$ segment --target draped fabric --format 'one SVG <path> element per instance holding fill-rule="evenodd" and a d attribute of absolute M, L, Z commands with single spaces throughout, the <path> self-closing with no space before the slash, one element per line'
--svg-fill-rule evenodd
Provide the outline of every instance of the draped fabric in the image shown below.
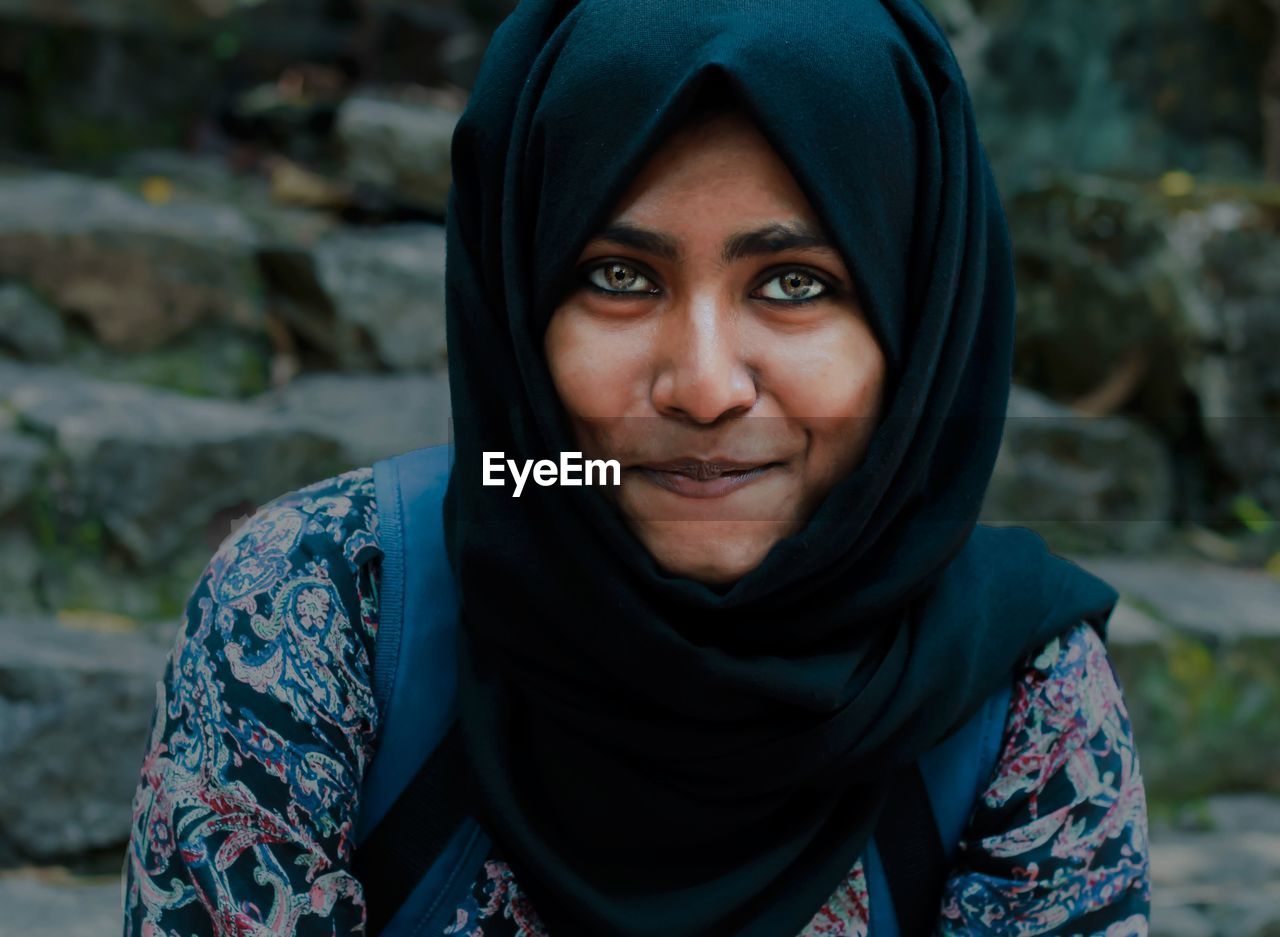
<path fill-rule="evenodd" d="M 958 66 L 938 26 L 916 0 L 523 0 L 495 34 L 454 137 L 447 231 L 446 297 L 456 460 L 445 505 L 448 551 L 462 594 L 459 713 L 480 813 L 554 935 L 784 935 L 798 933 L 864 852 L 894 771 L 964 721 L 1028 653 L 1085 618 L 1101 631 L 1117 596 L 1110 586 L 1050 552 L 1032 531 L 975 524 L 1000 440 L 1011 372 L 1015 292 L 1006 224 Z M 719 85 L 740 101 L 790 169 L 846 261 L 887 364 L 884 413 L 861 463 L 832 489 L 803 529 L 778 543 L 758 567 L 726 589 L 663 573 L 599 488 L 530 487 L 516 500 L 507 489 L 482 485 L 485 450 L 523 461 L 578 450 L 541 349 L 549 316 L 570 286 L 577 257 L 640 168 L 704 90 Z"/>

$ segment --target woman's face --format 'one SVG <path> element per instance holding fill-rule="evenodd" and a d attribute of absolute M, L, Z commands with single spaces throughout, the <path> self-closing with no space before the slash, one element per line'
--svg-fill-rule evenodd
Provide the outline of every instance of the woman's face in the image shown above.
<path fill-rule="evenodd" d="M 859 462 L 875 425 L 884 383 L 885 360 L 857 301 L 853 279 L 784 162 L 750 121 L 735 114 L 718 117 L 671 137 L 635 179 L 606 226 L 586 245 L 579 258 L 578 283 L 554 311 L 544 340 L 552 377 L 585 457 L 619 460 L 622 485 L 610 489 L 628 524 L 666 572 L 714 584 L 731 583 L 759 564 L 774 544 L 801 529 L 828 491 Z"/>

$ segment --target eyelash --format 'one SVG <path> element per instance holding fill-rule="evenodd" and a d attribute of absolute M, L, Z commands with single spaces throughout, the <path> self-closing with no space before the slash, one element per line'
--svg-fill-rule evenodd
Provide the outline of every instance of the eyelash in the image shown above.
<path fill-rule="evenodd" d="M 826 278 L 804 266 L 786 266 L 773 268 L 756 289 L 788 273 L 799 272 L 815 280 L 822 287 L 822 291 L 817 295 L 802 299 L 785 300 L 766 297 L 756 297 L 761 301 L 777 306 L 791 307 L 805 305 L 818 300 L 833 298 L 837 293 L 837 287 Z M 647 291 L 621 291 L 607 289 L 599 286 L 590 280 L 591 274 L 612 264 L 617 264 L 628 267 L 644 278 L 652 281 L 656 279 L 639 266 L 632 263 L 613 260 L 608 260 L 593 264 L 582 271 L 581 278 L 584 285 L 594 292 L 612 298 L 625 298 L 654 295 Z"/>

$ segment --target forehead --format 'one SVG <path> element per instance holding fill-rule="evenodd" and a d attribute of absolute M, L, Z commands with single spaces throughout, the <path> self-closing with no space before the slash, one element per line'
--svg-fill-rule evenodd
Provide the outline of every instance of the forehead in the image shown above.
<path fill-rule="evenodd" d="M 650 225 L 683 224 L 687 226 L 711 226 L 717 221 L 736 224 L 803 223 L 820 228 L 814 209 L 782 157 L 749 118 L 734 111 L 705 120 L 687 121 L 661 142 L 631 180 L 601 228 L 618 222 Z"/>

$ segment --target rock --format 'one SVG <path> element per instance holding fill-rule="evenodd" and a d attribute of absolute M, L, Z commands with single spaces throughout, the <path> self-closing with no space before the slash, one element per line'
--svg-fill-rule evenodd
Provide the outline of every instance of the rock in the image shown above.
<path fill-rule="evenodd" d="M 0 789 L 0 852 L 22 860 L 48 862 L 123 843 L 128 838 L 131 820 L 130 804 L 167 647 L 139 633 L 102 631 L 69 627 L 54 619 L 8 618 L 0 622 L 0 769 L 6 781 Z"/>
<path fill-rule="evenodd" d="M 47 2 L 40 0 L 3 0 L 0 5 L 21 5 L 38 15 L 14 19 L 0 14 L 0 62 L 9 78 L 0 87 L 0 130 L 9 152 L 24 152 L 65 165 L 95 164 L 120 152 L 146 146 L 179 146 L 185 141 L 215 97 L 215 83 L 224 65 L 213 53 L 214 37 L 174 24 L 172 15 L 150 15 L 144 8 L 165 8 L 168 14 L 201 4 L 155 0 Z M 99 12 L 112 9 L 122 13 L 132 7 L 132 22 L 104 22 Z"/>
<path fill-rule="evenodd" d="M 146 147 L 175 147 L 209 137 L 211 125 L 226 118 L 228 88 L 272 80 L 296 63 L 351 61 L 358 48 L 360 11 L 356 5 L 305 0 L 0 0 L 0 65 L 8 78 L 0 88 L 0 132 L 8 147 L 83 165 Z"/>
<path fill-rule="evenodd" d="M 217 4 L 207 4 L 229 14 L 224 23 L 243 41 L 235 61 L 248 72 L 245 85 L 280 75 L 285 69 L 303 63 L 335 63 L 358 55 L 366 12 L 359 5 L 337 4 L 317 0 L 224 0 Z"/>
<path fill-rule="evenodd" d="M 39 586 L 41 568 L 41 557 L 38 545 L 28 532 L 10 523 L 0 525 L 0 616 L 19 614 L 29 614 L 45 611 Z"/>
<path fill-rule="evenodd" d="M 1208 797 L 1205 804 L 1205 815 L 1210 829 L 1222 833 L 1258 833 L 1280 836 L 1280 798 L 1257 793 L 1241 793 Z"/>
<path fill-rule="evenodd" d="M 313 374 L 301 376 L 284 387 L 259 397 L 256 401 L 269 410 L 287 416 L 291 421 L 340 442 L 344 459 L 353 466 L 365 466 L 383 458 L 420 447 L 447 443 L 450 439 L 450 397 L 446 373 L 374 376 Z"/>
<path fill-rule="evenodd" d="M 1264 890 L 1251 896 L 1247 899 L 1242 899 L 1238 908 L 1216 909 L 1215 917 L 1220 923 L 1220 933 L 1225 935 L 1242 933 L 1258 937 L 1276 937 L 1280 932 L 1280 888 L 1273 884 Z"/>
<path fill-rule="evenodd" d="M 442 368 L 446 362 L 444 300 L 444 229 L 432 224 L 405 223 L 364 230 L 338 230 L 318 240 L 310 251 L 277 251 L 264 254 L 264 263 L 274 288 L 291 301 L 279 305 L 281 314 L 306 343 L 325 350 L 338 367 L 357 370 L 383 367 L 395 370 L 429 370 Z"/>
<path fill-rule="evenodd" d="M 16 283 L 2 283 L 0 287 L 0 350 L 7 350 L 28 361 L 53 361 L 64 354 L 67 342 L 66 330 L 57 312 L 24 286 Z"/>
<path fill-rule="evenodd" d="M 1188 177 L 1188 194 L 1164 196 L 1130 182 L 1075 175 L 1025 191 L 1007 200 L 1016 257 L 1019 301 L 1014 379 L 1055 399 L 1102 412 L 1140 416 L 1176 453 L 1179 519 L 1215 525 L 1231 518 L 1234 495 L 1245 490 L 1269 511 L 1280 512 L 1280 380 L 1270 349 L 1280 344 L 1273 299 L 1280 287 L 1280 242 L 1266 187 L 1199 185 Z"/>
<path fill-rule="evenodd" d="M 478 30 L 471 19 L 458 3 L 426 5 L 408 0 L 388 0 L 373 11 L 364 77 L 369 83 L 382 84 L 408 81 L 418 85 L 435 86 L 450 82 L 461 87 L 472 87 L 475 72 L 466 48 L 477 42 L 481 52 L 495 23 Z"/>
<path fill-rule="evenodd" d="M 36 489 L 40 471 L 47 459 L 48 447 L 38 440 L 0 424 L 0 516 L 27 501 Z"/>
<path fill-rule="evenodd" d="M 438 64 L 447 81 L 461 88 L 473 88 L 492 33 L 483 29 L 468 29 L 452 36 L 439 47 Z"/>
<path fill-rule="evenodd" d="M 321 284 L 332 299 L 338 320 L 351 330 L 359 330 L 368 335 L 380 362 L 396 370 L 440 368 L 445 364 L 444 276 L 444 231 L 439 226 L 409 224 L 368 231 L 337 232 L 321 240 L 315 248 L 316 268 Z"/>
<path fill-rule="evenodd" d="M 70 537 L 55 551 L 42 551 L 39 557 L 37 604 L 34 609 L 45 614 L 61 611 L 89 610 L 122 616 L 135 620 L 171 620 L 181 615 L 186 601 L 215 548 L 211 543 L 230 533 L 230 523 L 220 517 L 209 522 L 201 538 L 183 547 L 154 569 L 139 569 L 131 558 L 113 549 L 79 543 Z M 244 503 L 225 514 L 238 516 L 252 510 L 252 504 Z M 15 607 L 15 612 L 31 609 L 29 605 Z"/>
<path fill-rule="evenodd" d="M 77 337 L 61 364 L 82 374 L 104 380 L 142 384 L 200 397 L 245 398 L 265 391 L 271 380 L 272 350 L 268 336 L 233 328 L 215 322 L 201 324 L 158 348 L 145 351 L 113 351 L 84 336 Z"/>
<path fill-rule="evenodd" d="M 461 0 L 460 5 L 482 28 L 492 31 L 517 7 L 517 0 Z"/>
<path fill-rule="evenodd" d="M 364 91 L 348 96 L 339 109 L 335 131 L 344 156 L 345 174 L 352 182 L 392 191 L 403 200 L 440 218 L 444 217 L 450 180 L 450 148 L 453 130 L 459 116 L 457 111 L 424 101 L 398 100 Z"/>
<path fill-rule="evenodd" d="M 340 220 L 327 212 L 297 209 L 280 203 L 271 166 L 293 167 L 287 160 L 269 159 L 264 161 L 265 172 L 236 172 L 225 157 L 187 153 L 183 151 L 154 149 L 129 153 L 113 163 L 113 180 L 133 192 L 157 189 L 173 200 L 191 200 L 220 203 L 232 207 L 253 227 L 260 247 L 276 245 L 308 245 L 340 224 Z"/>
<path fill-rule="evenodd" d="M 108 544 L 122 548 L 139 568 L 159 569 L 181 550 L 209 543 L 210 524 L 225 525 L 224 513 L 258 505 L 300 485 L 351 467 L 343 462 L 339 445 L 311 430 L 252 405 L 200 399 L 134 385 L 88 379 L 62 369 L 0 367 L 0 404 L 9 406 L 23 425 L 45 437 L 56 448 L 59 466 L 48 478 L 55 513 L 48 523 L 68 525 L 75 537 L 62 530 L 59 542 L 83 541 L 83 552 L 98 553 Z"/>
<path fill-rule="evenodd" d="M 991 29 L 977 11 L 972 0 L 924 0 L 924 4 L 943 27 L 967 83 L 973 91 L 979 88 L 987 77 L 983 56 L 991 39 Z"/>
<path fill-rule="evenodd" d="M 101 342 L 112 348 L 137 351 L 154 348 L 204 321 L 218 320 L 252 332 L 263 328 L 262 289 L 255 258 L 257 242 L 252 226 L 230 206 L 193 199 L 152 204 L 112 184 L 57 173 L 19 174 L 0 176 L 0 275 L 24 280 L 63 310 L 85 318 Z"/>
<path fill-rule="evenodd" d="M 1028 526 L 1038 530 L 1057 550 L 1148 550 L 1166 534 L 1172 507 L 1172 476 L 1167 454 L 1155 436 L 1134 421 L 1120 417 L 1091 417 L 1064 408 L 1025 388 L 1012 388 L 1003 442 L 983 508 L 983 521 Z"/>
<path fill-rule="evenodd" d="M 1209 799 L 1221 812 L 1238 814 L 1235 823 L 1223 828 L 1195 832 L 1153 828 L 1151 838 L 1151 860 L 1153 904 L 1152 933 L 1172 936 L 1205 934 L 1220 937 L 1269 937 L 1280 924 L 1280 834 L 1273 824 L 1280 802 L 1247 795 L 1229 807 L 1223 807 L 1236 797 L 1218 797 Z"/>
<path fill-rule="evenodd" d="M 1212 4 L 1174 0 L 1149 9 L 1131 5 L 1092 5 L 1085 17 L 1074 0 L 1042 0 L 1036 3 L 973 3 L 983 24 L 976 48 L 965 16 L 955 15 L 956 0 L 929 0 L 947 25 L 955 26 L 983 140 L 1003 188 L 1013 192 L 1042 170 L 1064 169 L 1155 177 L 1170 167 L 1225 176 L 1257 175 L 1261 142 L 1258 78 L 1265 62 L 1275 16 L 1254 0 L 1229 0 Z"/>
<path fill-rule="evenodd" d="M 1273 714 L 1280 710 L 1280 615 L 1280 582 L 1261 572 L 1227 569 L 1181 559 L 1081 556 L 1077 561 L 1118 588 L 1124 601 L 1114 621 L 1109 650 L 1117 669 L 1132 722 L 1149 795 L 1162 800 L 1202 796 L 1221 790 L 1280 791 L 1280 727 Z"/>
<path fill-rule="evenodd" d="M 122 184 L 136 187 L 146 179 L 161 179 L 177 194 L 198 196 L 216 200 L 237 200 L 245 194 L 245 188 L 253 185 L 253 179 L 235 173 L 226 158 L 217 155 L 192 153 L 181 150 L 152 148 L 133 151 L 123 155 L 113 163 L 113 177 Z"/>
<path fill-rule="evenodd" d="M 1174 211 L 1137 184 L 1096 177 L 1064 175 L 1006 200 L 1015 253 L 1018 294 L 1018 324 L 1015 353 L 1015 379 L 1059 401 L 1076 400 L 1096 393 L 1128 368 L 1130 386 L 1113 391 L 1108 410 L 1142 414 L 1171 436 L 1184 429 L 1185 389 L 1192 385 L 1192 372 L 1220 342 L 1220 324 L 1181 257 L 1172 252 L 1166 233 Z"/>
<path fill-rule="evenodd" d="M 1139 607 L 1128 596 L 1122 595 L 1108 622 L 1108 644 L 1113 647 L 1120 646 L 1136 648 L 1144 648 L 1158 643 L 1163 640 L 1167 630 L 1165 626 Z"/>
<path fill-rule="evenodd" d="M 51 3 L 40 0 L 0 0 L 0 19 L 19 22 L 37 22 L 111 32 L 124 31 L 182 33 L 206 23 L 211 17 L 212 11 L 220 7 L 229 12 L 234 3 L 207 4 L 194 0 L 87 0 Z"/>
<path fill-rule="evenodd" d="M 1222 464 L 1235 476 L 1236 482 L 1271 510 L 1280 513 L 1280 371 L 1275 366 L 1275 349 L 1280 347 L 1280 321 L 1275 313 L 1276 296 L 1280 294 L 1280 245 L 1275 218 L 1259 206 L 1242 199 L 1225 198 L 1179 214 L 1169 236 L 1179 257 L 1196 279 L 1215 314 L 1224 353 L 1211 358 L 1188 378 L 1199 402 L 1205 434 Z"/>
<path fill-rule="evenodd" d="M 122 918 L 121 881 L 117 878 L 101 876 L 79 878 L 41 868 L 31 868 L 0 875 L 0 907 L 4 907 L 4 933 L 32 937 L 95 937 L 120 931 Z"/>
<path fill-rule="evenodd" d="M 1178 904 L 1176 896 L 1170 896 L 1163 892 L 1153 895 L 1150 925 L 1150 937 L 1217 937 L 1217 932 L 1208 916 L 1196 909 Z"/>
<path fill-rule="evenodd" d="M 1249 640 L 1280 641 L 1280 580 L 1256 570 L 1233 569 L 1195 561 L 1113 556 L 1079 558 L 1080 563 L 1110 582 L 1152 617 L 1183 632 L 1216 642 Z"/>

